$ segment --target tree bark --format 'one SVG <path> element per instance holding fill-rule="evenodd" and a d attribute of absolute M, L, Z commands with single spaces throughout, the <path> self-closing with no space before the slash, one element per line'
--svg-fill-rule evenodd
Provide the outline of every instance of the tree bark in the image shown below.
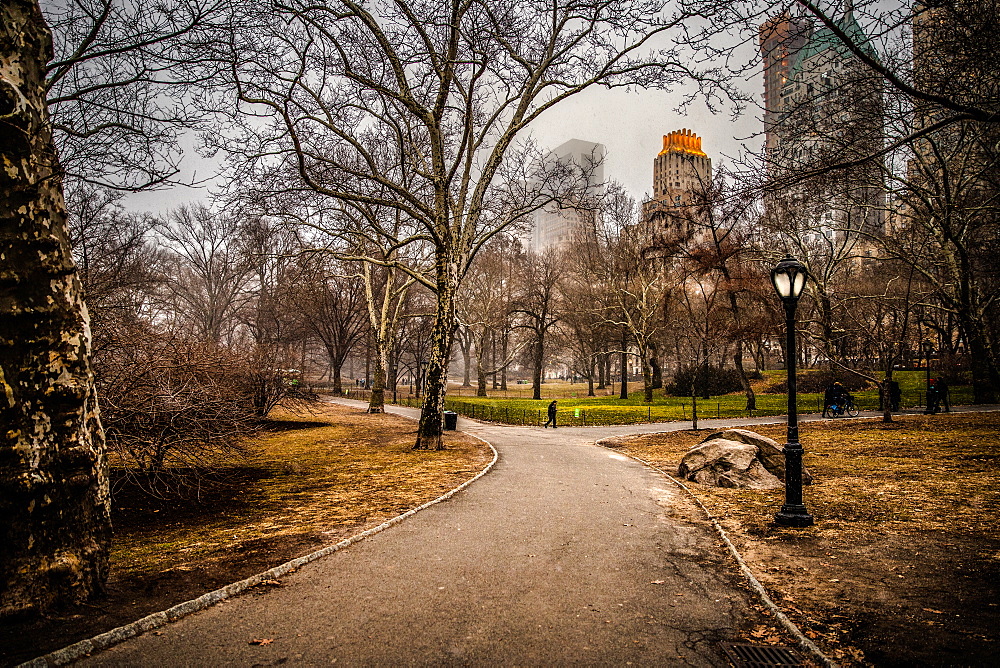
<path fill-rule="evenodd" d="M 627 347 L 628 343 L 627 334 L 627 330 L 623 326 L 621 337 L 620 370 L 621 377 L 619 399 L 628 400 L 628 382 Z"/>
<path fill-rule="evenodd" d="M 651 385 L 652 389 L 662 389 L 663 385 L 662 370 L 658 358 L 658 349 L 655 343 L 649 345 L 649 359 L 651 367 L 652 381 Z"/>
<path fill-rule="evenodd" d="M 536 338 L 533 366 L 532 385 L 533 395 L 533 399 L 537 400 L 541 399 L 540 389 L 542 378 L 542 373 L 544 366 L 544 335 L 540 335 Z"/>
<path fill-rule="evenodd" d="M 457 263 L 452 262 L 445 250 L 439 248 L 435 264 L 436 302 L 435 319 L 429 343 L 429 356 L 425 384 L 425 394 L 414 449 L 439 450 L 443 449 L 442 437 L 444 404 L 447 390 L 447 374 L 456 320 L 455 307 L 455 287 L 458 283 L 458 277 L 451 275 Z"/>
<path fill-rule="evenodd" d="M 53 56 L 51 36 L 36 2 L 8 1 L 1 6 L 5 37 L 0 42 L 0 151 L 4 167 L 0 172 L 0 367 L 0 551 L 0 618 L 44 609 L 54 605 L 80 602 L 102 590 L 107 577 L 111 532 L 104 438 L 100 422 L 91 363 L 89 319 L 70 249 L 59 164 L 51 135 L 43 89 L 45 63 Z"/>

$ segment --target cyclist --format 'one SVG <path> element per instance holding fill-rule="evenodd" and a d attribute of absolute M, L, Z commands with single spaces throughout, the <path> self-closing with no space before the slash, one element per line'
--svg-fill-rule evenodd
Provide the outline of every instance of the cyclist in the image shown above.
<path fill-rule="evenodd" d="M 825 391 L 823 417 L 826 417 L 828 410 L 833 417 L 843 415 L 851 398 L 840 382 L 835 382 Z"/>

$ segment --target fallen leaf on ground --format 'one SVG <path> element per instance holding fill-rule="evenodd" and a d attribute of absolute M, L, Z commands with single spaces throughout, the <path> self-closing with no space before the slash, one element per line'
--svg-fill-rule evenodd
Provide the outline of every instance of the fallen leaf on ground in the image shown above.
<path fill-rule="evenodd" d="M 655 585 L 664 584 L 665 582 L 665 580 L 656 580 L 649 583 Z"/>
<path fill-rule="evenodd" d="M 258 645 L 260 646 L 272 644 L 275 640 L 271 638 L 263 638 L 261 639 L 254 639 L 249 641 L 248 644 L 253 645 Z"/>

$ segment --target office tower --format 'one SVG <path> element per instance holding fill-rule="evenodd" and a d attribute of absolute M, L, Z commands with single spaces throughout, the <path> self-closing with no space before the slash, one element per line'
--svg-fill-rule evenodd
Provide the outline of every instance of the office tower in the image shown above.
<path fill-rule="evenodd" d="M 531 247 L 534 251 L 540 253 L 552 248 L 563 246 L 573 241 L 594 237 L 597 212 L 597 200 L 604 186 L 604 162 L 607 148 L 601 144 L 576 139 L 572 139 L 560 145 L 550 153 L 549 158 L 570 167 L 579 177 L 586 179 L 585 196 L 595 201 L 552 203 L 535 213 Z"/>
<path fill-rule="evenodd" d="M 765 156 L 769 179 L 779 187 L 769 201 L 770 210 L 794 216 L 796 225 L 807 239 L 846 239 L 857 235 L 853 232 L 875 233 L 883 227 L 885 201 L 880 165 L 870 157 L 877 155 L 884 145 L 884 111 L 880 81 L 829 28 L 812 24 L 810 19 L 782 14 L 764 23 L 760 29 L 760 49 L 764 60 Z M 838 29 L 871 55 L 876 56 L 848 3 L 836 23 Z"/>
<path fill-rule="evenodd" d="M 643 203 L 642 221 L 646 226 L 646 239 L 651 248 L 679 241 L 690 233 L 694 209 L 703 198 L 699 196 L 708 191 L 712 180 L 712 161 L 702 149 L 702 138 L 686 128 L 663 135 L 663 147 L 654 160 L 653 167 L 653 197 Z"/>

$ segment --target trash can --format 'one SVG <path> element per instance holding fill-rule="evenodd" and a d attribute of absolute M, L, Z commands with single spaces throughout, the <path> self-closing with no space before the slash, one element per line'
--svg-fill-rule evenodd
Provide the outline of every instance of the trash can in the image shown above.
<path fill-rule="evenodd" d="M 451 411 L 444 411 L 444 430 L 457 430 L 457 421 L 458 413 Z"/>

